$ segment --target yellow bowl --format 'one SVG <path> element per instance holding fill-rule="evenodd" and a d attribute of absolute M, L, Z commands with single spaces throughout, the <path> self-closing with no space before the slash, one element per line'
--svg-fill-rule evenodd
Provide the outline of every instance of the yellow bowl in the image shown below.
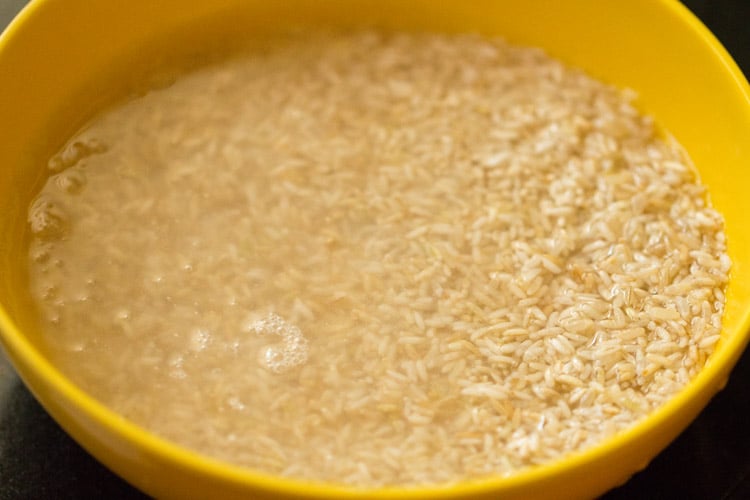
<path fill-rule="evenodd" d="M 744 226 L 750 203 L 750 88 L 733 61 L 709 31 L 675 0 L 634 0 L 615 2 L 596 0 L 441 0 L 293 0 L 273 3 L 256 0 L 132 0 L 124 3 L 105 0 L 33 1 L 0 38 L 0 230 L 3 246 L 0 261 L 0 341 L 24 381 L 53 417 L 94 456 L 141 490 L 159 497 L 220 498 L 267 496 L 414 498 L 553 498 L 595 496 L 623 482 L 646 464 L 686 427 L 724 383 L 747 342 L 750 317 L 750 233 Z M 292 22 L 345 26 L 364 25 L 406 30 L 471 31 L 502 35 L 512 42 L 544 47 L 550 54 L 618 86 L 635 89 L 640 94 L 639 104 L 688 149 L 717 208 L 725 215 L 730 257 L 733 261 L 722 338 L 706 367 L 682 392 L 637 425 L 588 450 L 505 478 L 493 478 L 444 487 L 359 490 L 333 485 L 304 483 L 239 468 L 204 457 L 155 437 L 114 413 L 74 386 L 34 344 L 34 319 L 25 277 L 26 207 L 43 178 L 45 158 L 101 106 L 130 89 L 148 73 L 161 65 L 183 61 L 199 52 L 220 49 L 245 32 L 267 33 Z"/>

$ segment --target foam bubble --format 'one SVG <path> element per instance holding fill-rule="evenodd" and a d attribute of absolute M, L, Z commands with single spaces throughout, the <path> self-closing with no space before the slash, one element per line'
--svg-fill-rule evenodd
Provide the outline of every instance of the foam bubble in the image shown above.
<path fill-rule="evenodd" d="M 306 362 L 308 355 L 308 342 L 299 328 L 274 313 L 270 313 L 264 317 L 250 321 L 247 328 L 260 336 L 277 336 L 281 338 L 281 342 L 264 348 L 259 353 L 259 362 L 266 368 L 275 373 L 281 373 Z"/>
<path fill-rule="evenodd" d="M 87 342 L 81 339 L 76 338 L 71 340 L 67 343 L 66 347 L 69 352 L 73 352 L 78 353 L 85 351 L 87 346 Z"/>

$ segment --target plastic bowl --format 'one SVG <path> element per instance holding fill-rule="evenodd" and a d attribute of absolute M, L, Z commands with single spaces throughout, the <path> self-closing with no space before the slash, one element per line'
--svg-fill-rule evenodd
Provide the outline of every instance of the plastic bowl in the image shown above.
<path fill-rule="evenodd" d="M 750 88 L 734 62 L 705 27 L 675 0 L 631 0 L 627 2 L 516 0 L 297 0 L 278 2 L 247 0 L 132 0 L 126 3 L 101 0 L 36 0 L 27 7 L 0 38 L 0 228 L 3 243 L 0 255 L 0 341 L 21 377 L 50 414 L 93 455 L 138 488 L 156 497 L 213 498 L 255 497 L 376 498 L 553 498 L 595 496 L 629 479 L 683 430 L 723 385 L 747 343 L 750 318 L 750 233 L 744 226 L 750 206 Z M 468 31 L 502 35 L 512 42 L 543 47 L 551 54 L 608 82 L 638 91 L 640 105 L 688 149 L 718 210 L 725 214 L 730 256 L 733 261 L 721 341 L 704 369 L 682 392 L 638 424 L 591 449 L 513 475 L 441 487 L 360 489 L 280 478 L 209 459 L 158 438 L 113 413 L 70 382 L 35 346 L 34 318 L 25 277 L 26 208 L 43 178 L 45 159 L 97 109 L 135 87 L 152 69 L 186 60 L 200 52 L 221 50 L 244 33 L 266 33 L 290 24 L 320 24 L 342 27 L 363 25 L 405 30 Z"/>

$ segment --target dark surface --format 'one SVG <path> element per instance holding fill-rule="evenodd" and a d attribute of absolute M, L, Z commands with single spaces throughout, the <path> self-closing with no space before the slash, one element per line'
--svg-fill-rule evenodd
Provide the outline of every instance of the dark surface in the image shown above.
<path fill-rule="evenodd" d="M 750 352 L 746 352 L 735 369 L 725 390 L 718 394 L 692 425 L 642 472 L 634 476 L 629 482 L 605 495 L 604 500 L 635 499 L 750 499 L 750 434 L 747 427 L 750 410 Z M 0 351 L 0 500 L 60 498 L 86 498 L 141 499 L 142 495 L 112 474 L 84 451 L 62 431 L 37 403 L 17 378 Z M 699 16 L 726 46 L 746 73 L 750 75 L 750 0 L 685 0 L 685 4 Z M 22 0 L 0 0 L 0 26 L 4 26 L 26 2 Z"/>

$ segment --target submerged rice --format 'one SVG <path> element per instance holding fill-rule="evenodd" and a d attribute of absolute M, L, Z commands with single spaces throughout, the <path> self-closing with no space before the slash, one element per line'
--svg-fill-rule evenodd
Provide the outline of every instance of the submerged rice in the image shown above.
<path fill-rule="evenodd" d="M 278 474 L 364 486 L 436 483 L 512 472 L 585 448 L 627 427 L 669 399 L 700 370 L 718 340 L 729 264 L 720 214 L 711 209 L 684 152 L 672 141 L 659 139 L 652 124 L 629 104 L 632 97 L 568 68 L 539 51 L 472 36 L 356 34 L 296 38 L 186 75 L 173 85 L 110 110 L 74 137 L 49 165 L 55 171 L 30 209 L 32 290 L 43 316 L 43 341 L 56 363 L 86 390 L 128 418 L 162 436 L 220 459 Z"/>

